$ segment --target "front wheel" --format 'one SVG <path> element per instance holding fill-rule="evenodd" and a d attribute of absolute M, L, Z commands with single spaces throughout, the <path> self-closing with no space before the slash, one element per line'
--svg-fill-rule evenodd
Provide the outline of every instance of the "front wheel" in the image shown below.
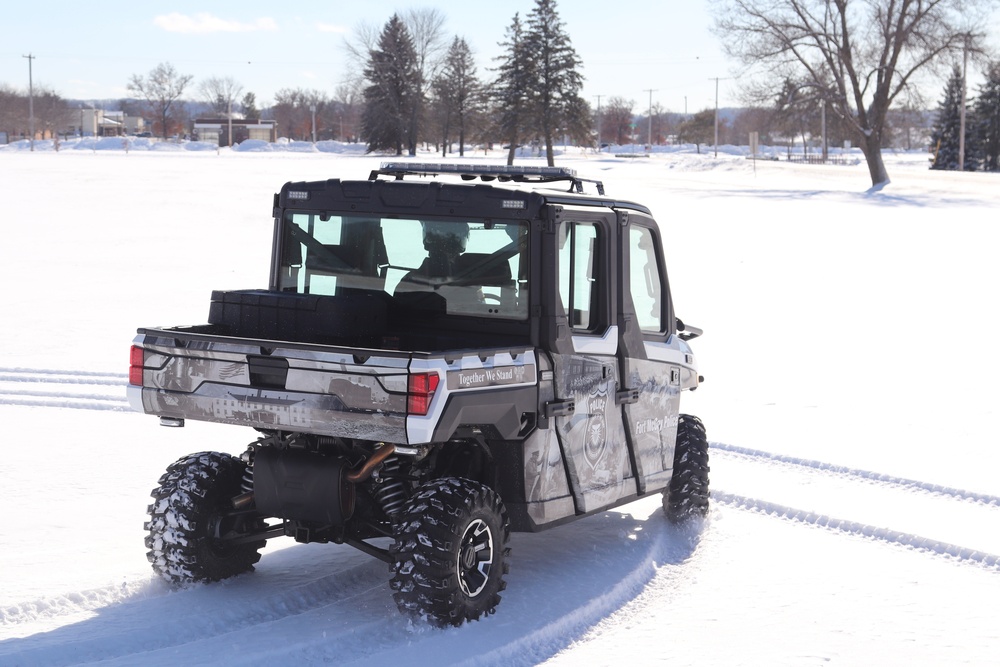
<path fill-rule="evenodd" d="M 505 588 L 504 575 L 509 571 L 509 520 L 501 500 L 493 490 L 479 483 L 463 478 L 442 478 L 421 486 L 401 512 L 394 529 L 394 542 L 389 550 L 393 558 L 391 584 L 394 599 L 401 611 L 440 626 L 455 626 L 493 612 L 500 601 L 500 592 Z"/>
<path fill-rule="evenodd" d="M 680 415 L 678 425 L 672 476 L 669 486 L 663 491 L 663 508 L 668 519 L 675 524 L 694 517 L 707 515 L 709 507 L 709 449 L 705 428 L 700 419 L 689 415 Z"/>
<path fill-rule="evenodd" d="M 149 520 L 145 524 L 147 557 L 156 573 L 172 584 L 206 581 L 216 581 L 249 571 L 260 558 L 259 550 L 266 544 L 264 540 L 235 544 L 226 540 L 221 536 L 238 534 L 252 528 L 256 522 L 232 513 L 231 499 L 241 493 L 241 480 L 247 465 L 231 455 L 217 452 L 204 452 L 182 458 L 170 465 L 151 494 L 155 501 L 148 507 Z"/>

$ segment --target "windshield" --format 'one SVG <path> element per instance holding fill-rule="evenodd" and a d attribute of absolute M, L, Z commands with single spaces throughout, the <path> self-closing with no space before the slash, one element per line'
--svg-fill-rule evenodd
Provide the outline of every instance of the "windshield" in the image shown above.
<path fill-rule="evenodd" d="M 461 315 L 471 315 L 510 319 L 526 319 L 528 311 L 527 260 L 527 226 L 523 223 L 505 221 L 380 218 L 376 216 L 344 216 L 289 211 L 285 217 L 278 288 L 283 291 L 334 296 L 360 290 L 386 292 L 404 306 Z"/>

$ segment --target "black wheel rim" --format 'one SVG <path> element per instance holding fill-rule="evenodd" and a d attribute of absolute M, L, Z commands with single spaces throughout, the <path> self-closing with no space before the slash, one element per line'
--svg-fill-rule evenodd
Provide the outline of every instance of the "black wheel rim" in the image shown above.
<path fill-rule="evenodd" d="M 232 518 L 224 516 L 221 512 L 212 515 L 206 523 L 206 528 L 204 531 L 204 538 L 212 554 L 221 558 L 225 558 L 231 555 L 236 550 L 235 545 L 226 540 L 222 539 L 222 535 L 231 530 L 233 522 Z"/>
<path fill-rule="evenodd" d="M 477 596 L 486 588 L 494 558 L 494 544 L 492 532 L 488 524 L 481 519 L 474 519 L 466 528 L 462 537 L 457 566 L 459 582 L 462 590 L 468 597 L 473 598 Z"/>

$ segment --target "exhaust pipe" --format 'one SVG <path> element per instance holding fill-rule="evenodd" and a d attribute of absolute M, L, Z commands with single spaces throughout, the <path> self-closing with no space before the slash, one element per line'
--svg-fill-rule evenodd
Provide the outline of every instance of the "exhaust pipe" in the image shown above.
<path fill-rule="evenodd" d="M 375 468 L 382 463 L 395 452 L 395 446 L 391 444 L 380 443 L 381 445 L 357 470 L 349 472 L 345 475 L 346 482 L 355 483 L 360 483 L 369 479 Z"/>

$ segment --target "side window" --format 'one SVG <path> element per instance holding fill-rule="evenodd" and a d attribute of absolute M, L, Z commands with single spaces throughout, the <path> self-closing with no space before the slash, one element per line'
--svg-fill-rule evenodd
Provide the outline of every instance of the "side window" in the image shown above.
<path fill-rule="evenodd" d="M 571 327 L 575 329 L 591 329 L 598 324 L 594 310 L 596 294 L 593 286 L 598 278 L 596 274 L 598 243 L 597 228 L 594 224 L 568 222 L 560 229 L 559 272 L 559 291 L 563 307 L 569 315 Z"/>
<path fill-rule="evenodd" d="M 634 226 L 629 229 L 630 291 L 640 329 L 649 332 L 663 332 L 662 297 L 662 272 L 659 265 L 652 231 L 647 228 Z"/>

